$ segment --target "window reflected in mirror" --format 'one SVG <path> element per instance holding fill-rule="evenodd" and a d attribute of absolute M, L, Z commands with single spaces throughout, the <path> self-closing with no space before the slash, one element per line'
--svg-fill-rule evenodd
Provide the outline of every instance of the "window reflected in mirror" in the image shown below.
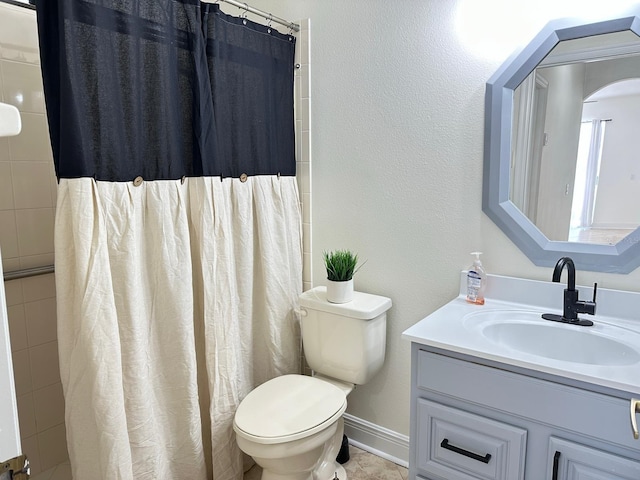
<path fill-rule="evenodd" d="M 532 223 L 550 240 L 614 245 L 640 226 L 640 107 L 640 38 L 633 32 L 625 31 L 560 42 L 537 67 L 513 92 L 510 180 L 509 198 Z"/>

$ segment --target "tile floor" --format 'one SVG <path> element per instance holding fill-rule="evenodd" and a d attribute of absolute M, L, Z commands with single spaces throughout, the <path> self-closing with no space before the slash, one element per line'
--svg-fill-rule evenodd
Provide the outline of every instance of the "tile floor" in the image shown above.
<path fill-rule="evenodd" d="M 349 480 L 408 480 L 408 469 L 374 455 L 351 445 L 350 448 L 350 459 L 347 463 L 343 465 L 347 473 Z M 65 462 L 53 468 L 32 476 L 30 480 L 71 480 L 71 470 L 69 462 Z M 244 480 L 259 480 L 262 473 L 260 467 L 255 466 L 244 475 Z"/>
<path fill-rule="evenodd" d="M 342 466 L 346 469 L 348 480 L 408 480 L 408 469 L 386 460 L 351 445 L 350 446 L 350 460 Z M 256 465 L 244 475 L 244 480 L 259 480 L 261 475 L 261 469 Z"/>

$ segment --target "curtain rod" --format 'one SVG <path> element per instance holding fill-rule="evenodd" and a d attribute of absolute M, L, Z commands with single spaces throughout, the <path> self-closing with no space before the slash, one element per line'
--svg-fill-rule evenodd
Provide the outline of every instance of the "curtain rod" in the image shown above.
<path fill-rule="evenodd" d="M 250 6 L 248 4 L 240 2 L 236 0 L 218 0 L 216 1 L 207 3 L 214 3 L 225 2 L 231 5 L 279 24 L 288 27 L 295 32 L 299 32 L 301 27 L 297 24 L 273 15 L 269 13 Z M 33 10 L 35 10 L 35 6 L 31 4 L 22 2 L 17 0 L 0 0 L 0 2 Z"/>
<path fill-rule="evenodd" d="M 207 3 L 218 3 L 225 2 L 236 7 L 282 25 L 289 27 L 292 31 L 296 32 L 300 32 L 300 27 L 298 24 L 294 23 L 273 15 L 267 12 L 257 9 L 239 1 L 235 0 L 219 0 Z"/>

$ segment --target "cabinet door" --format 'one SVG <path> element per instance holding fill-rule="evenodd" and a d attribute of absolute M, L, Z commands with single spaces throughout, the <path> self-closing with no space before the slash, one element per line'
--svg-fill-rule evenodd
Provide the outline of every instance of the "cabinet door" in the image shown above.
<path fill-rule="evenodd" d="M 551 437 L 549 444 L 548 472 L 547 477 L 553 480 L 636 480 L 640 479 L 640 462 L 632 460 L 571 442 Z"/>

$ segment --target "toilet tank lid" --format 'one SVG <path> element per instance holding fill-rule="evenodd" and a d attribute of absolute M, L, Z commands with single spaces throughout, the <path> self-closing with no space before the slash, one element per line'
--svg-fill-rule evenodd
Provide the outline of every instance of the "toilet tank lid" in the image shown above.
<path fill-rule="evenodd" d="M 347 303 L 339 304 L 329 302 L 326 297 L 326 286 L 319 286 L 305 292 L 299 296 L 300 306 L 311 309 L 362 320 L 370 320 L 375 318 L 389 309 L 392 305 L 391 299 L 381 296 L 360 292 L 354 292 L 353 300 Z"/>

